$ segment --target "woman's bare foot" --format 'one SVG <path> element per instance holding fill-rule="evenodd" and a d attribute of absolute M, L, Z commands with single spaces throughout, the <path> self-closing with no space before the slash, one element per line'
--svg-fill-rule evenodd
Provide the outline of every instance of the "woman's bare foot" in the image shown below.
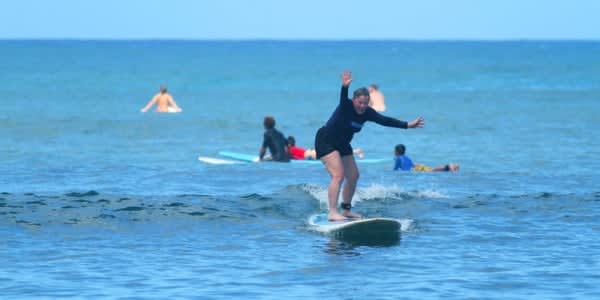
<path fill-rule="evenodd" d="M 359 219 L 362 218 L 362 215 L 355 213 L 350 210 L 342 210 L 342 215 L 346 217 L 347 218 Z"/>
<path fill-rule="evenodd" d="M 347 219 L 346 217 L 341 214 L 340 214 L 336 211 L 330 211 L 328 214 L 328 220 L 331 221 L 342 221 Z"/>

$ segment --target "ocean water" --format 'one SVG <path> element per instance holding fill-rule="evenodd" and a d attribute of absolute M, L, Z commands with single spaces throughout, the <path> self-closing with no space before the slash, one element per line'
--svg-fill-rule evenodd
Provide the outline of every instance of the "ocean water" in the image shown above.
<path fill-rule="evenodd" d="M 210 299 L 248 298 L 419 299 L 460 298 L 493 299 L 588 299 L 600 297 L 600 141 L 600 42 L 555 41 L 468 42 L 343 41 L 0 41 L 0 224 L 0 298 L 187 298 Z M 403 221 L 399 239 L 391 243 L 364 243 L 343 241 L 311 231 L 306 224 L 308 216 L 326 210 L 328 175 L 322 165 L 264 164 L 209 165 L 197 161 L 199 155 L 217 157 L 220 149 L 255 154 L 261 145 L 263 116 L 275 116 L 279 130 L 296 137 L 299 146 L 312 147 L 316 130 L 324 124 L 337 104 L 342 69 L 353 70 L 353 88 L 377 83 L 386 96 L 387 114 L 407 121 L 422 115 L 427 122 L 423 129 L 400 130 L 369 123 L 352 141 L 371 158 L 390 158 L 389 164 L 359 164 L 361 176 L 353 205 L 363 215 L 392 217 Z M 412 161 L 433 165 L 455 162 L 462 166 L 458 173 L 416 173 L 392 171 L 393 146 L 403 142 Z M 184 112 L 177 114 L 139 113 L 161 84 L 165 84 Z"/>

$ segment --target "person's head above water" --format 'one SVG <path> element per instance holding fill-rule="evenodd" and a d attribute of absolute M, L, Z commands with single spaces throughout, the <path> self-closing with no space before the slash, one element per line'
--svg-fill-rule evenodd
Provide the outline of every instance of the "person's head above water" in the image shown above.
<path fill-rule="evenodd" d="M 167 87 L 163 85 L 161 85 L 160 88 L 160 93 L 163 94 L 167 93 Z"/>
<path fill-rule="evenodd" d="M 375 92 L 373 91 L 378 91 L 379 87 L 378 89 L 378 85 L 373 83 L 374 84 L 369 85 L 368 89 L 370 93 Z"/>
<path fill-rule="evenodd" d="M 370 98 L 369 91 L 367 88 L 361 87 L 354 91 L 352 100 L 353 104 L 353 106 L 357 114 L 363 114 L 369 106 L 369 102 Z"/>
<path fill-rule="evenodd" d="M 289 136 L 287 140 L 288 141 L 288 145 L 291 146 L 295 146 L 295 138 L 293 136 Z"/>
<path fill-rule="evenodd" d="M 403 144 L 399 144 L 395 146 L 395 153 L 397 156 L 404 155 L 405 153 L 406 148 L 405 147 Z"/>
<path fill-rule="evenodd" d="M 264 119 L 263 124 L 265 129 L 271 129 L 275 127 L 275 119 L 271 116 L 265 116 Z"/>

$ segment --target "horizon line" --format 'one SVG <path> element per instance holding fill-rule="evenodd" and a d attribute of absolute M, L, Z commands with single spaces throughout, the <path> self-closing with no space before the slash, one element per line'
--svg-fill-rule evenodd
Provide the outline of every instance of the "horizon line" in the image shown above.
<path fill-rule="evenodd" d="M 211 42 L 255 42 L 259 41 L 268 42 L 339 42 L 374 42 L 383 41 L 414 42 L 600 42 L 600 38 L 421 38 L 332 38 L 99 38 L 65 37 L 61 38 L 57 37 L 40 37 L 42 38 L 24 37 L 11 38 L 5 37 L 0 37 L 0 41 L 145 41 L 149 42 L 156 41 L 173 41 L 190 42 L 194 41 Z"/>

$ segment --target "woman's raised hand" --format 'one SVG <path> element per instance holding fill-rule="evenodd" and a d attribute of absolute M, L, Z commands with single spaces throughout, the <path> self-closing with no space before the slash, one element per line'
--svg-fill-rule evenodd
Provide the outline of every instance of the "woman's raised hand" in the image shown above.
<path fill-rule="evenodd" d="M 342 73 L 341 77 L 342 81 L 342 85 L 346 87 L 349 86 L 352 81 L 352 76 L 351 71 L 347 70 L 344 70 Z"/>

